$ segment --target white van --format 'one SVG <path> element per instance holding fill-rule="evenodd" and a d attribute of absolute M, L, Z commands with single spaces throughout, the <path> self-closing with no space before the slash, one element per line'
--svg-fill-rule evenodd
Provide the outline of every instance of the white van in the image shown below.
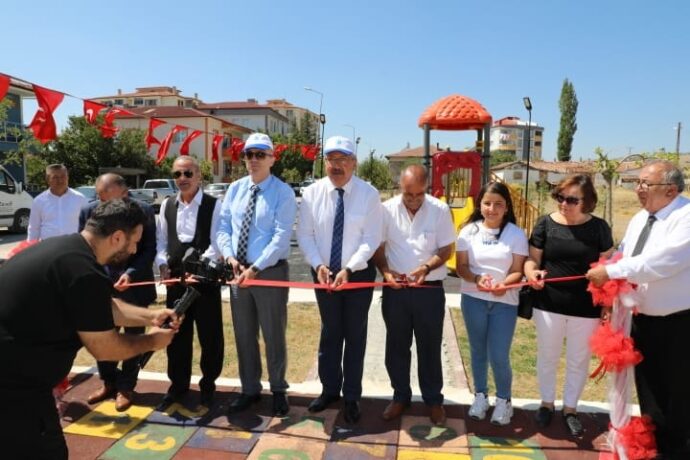
<path fill-rule="evenodd" d="M 15 180 L 13 176 L 0 164 L 0 227 L 8 227 L 10 231 L 20 233 L 25 233 L 28 228 L 30 212 L 33 200 L 33 197 L 23 189 L 22 183 Z"/>

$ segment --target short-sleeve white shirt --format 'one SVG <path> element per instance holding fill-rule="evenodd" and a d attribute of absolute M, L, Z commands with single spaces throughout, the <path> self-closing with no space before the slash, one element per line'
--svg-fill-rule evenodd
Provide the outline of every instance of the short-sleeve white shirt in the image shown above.
<path fill-rule="evenodd" d="M 523 230 L 511 223 L 506 224 L 499 240 L 496 237 L 500 229 L 487 229 L 481 222 L 477 221 L 466 225 L 459 233 L 456 243 L 456 252 L 468 251 L 468 259 L 470 271 L 474 273 L 490 275 L 495 283 L 499 283 L 505 280 L 513 261 L 513 255 L 528 256 L 528 240 Z M 496 296 L 489 292 L 479 291 L 474 283 L 467 282 L 463 279 L 461 293 L 477 298 L 490 301 L 506 303 L 512 305 L 518 305 L 518 288 L 510 289 L 502 296 Z"/>
<path fill-rule="evenodd" d="M 48 188 L 34 199 L 31 210 L 27 235 L 27 240 L 43 240 L 47 238 L 75 233 L 78 231 L 80 210 L 87 204 L 87 199 L 80 193 L 68 187 L 66 192 L 60 196 L 54 195 Z"/>
<path fill-rule="evenodd" d="M 455 230 L 449 208 L 446 204 L 427 194 L 423 203 L 415 215 L 411 217 L 402 200 L 402 196 L 398 195 L 384 202 L 383 242 L 385 243 L 385 253 L 389 268 L 399 273 L 408 275 L 416 268 L 423 264 L 436 254 L 440 248 L 450 245 L 455 241 Z M 430 272 L 425 278 L 428 281 L 444 280 L 448 271 L 444 264 Z"/>

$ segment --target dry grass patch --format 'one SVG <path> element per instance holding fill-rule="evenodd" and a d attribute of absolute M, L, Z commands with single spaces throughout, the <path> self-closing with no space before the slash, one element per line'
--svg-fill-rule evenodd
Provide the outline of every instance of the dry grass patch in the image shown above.
<path fill-rule="evenodd" d="M 287 343 L 288 355 L 287 378 L 288 382 L 299 383 L 304 381 L 309 371 L 315 363 L 320 333 L 320 320 L 319 313 L 316 303 L 289 303 L 288 308 Z M 223 323 L 225 346 L 225 357 L 221 377 L 238 378 L 237 355 L 229 303 L 223 301 Z M 167 358 L 164 350 L 155 353 L 144 370 L 165 373 L 167 366 Z M 78 354 L 74 364 L 80 366 L 95 366 L 95 360 L 83 347 Z M 192 374 L 201 376 L 201 371 L 199 367 L 200 349 L 195 335 Z M 268 380 L 265 358 L 265 349 L 261 338 L 260 345 L 264 379 Z M 160 300 L 149 308 L 164 308 L 164 300 Z"/>

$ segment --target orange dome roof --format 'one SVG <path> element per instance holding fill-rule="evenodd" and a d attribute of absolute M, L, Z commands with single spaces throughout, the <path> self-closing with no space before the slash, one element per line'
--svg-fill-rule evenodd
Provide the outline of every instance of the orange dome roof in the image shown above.
<path fill-rule="evenodd" d="M 492 123 L 492 117 L 481 104 L 470 98 L 460 95 L 455 94 L 440 99 L 427 108 L 419 119 L 418 123 L 419 127 L 423 127 L 427 123 L 431 129 L 448 130 L 467 130 L 482 129 L 487 124 Z"/>

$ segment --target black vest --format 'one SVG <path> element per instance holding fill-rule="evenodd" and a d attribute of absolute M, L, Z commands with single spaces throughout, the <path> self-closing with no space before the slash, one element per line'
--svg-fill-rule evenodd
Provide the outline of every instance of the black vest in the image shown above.
<path fill-rule="evenodd" d="M 201 254 L 211 245 L 211 238 L 210 233 L 214 208 L 215 208 L 216 198 L 203 193 L 202 198 L 197 217 L 194 237 L 192 241 L 187 243 L 183 243 L 179 240 L 176 229 L 177 217 L 177 209 L 178 203 L 175 196 L 169 197 L 165 209 L 165 216 L 167 224 L 167 232 L 168 242 L 167 246 L 168 258 L 168 267 L 170 268 L 172 276 L 180 276 L 182 272 L 182 258 L 189 247 L 195 247 Z"/>

